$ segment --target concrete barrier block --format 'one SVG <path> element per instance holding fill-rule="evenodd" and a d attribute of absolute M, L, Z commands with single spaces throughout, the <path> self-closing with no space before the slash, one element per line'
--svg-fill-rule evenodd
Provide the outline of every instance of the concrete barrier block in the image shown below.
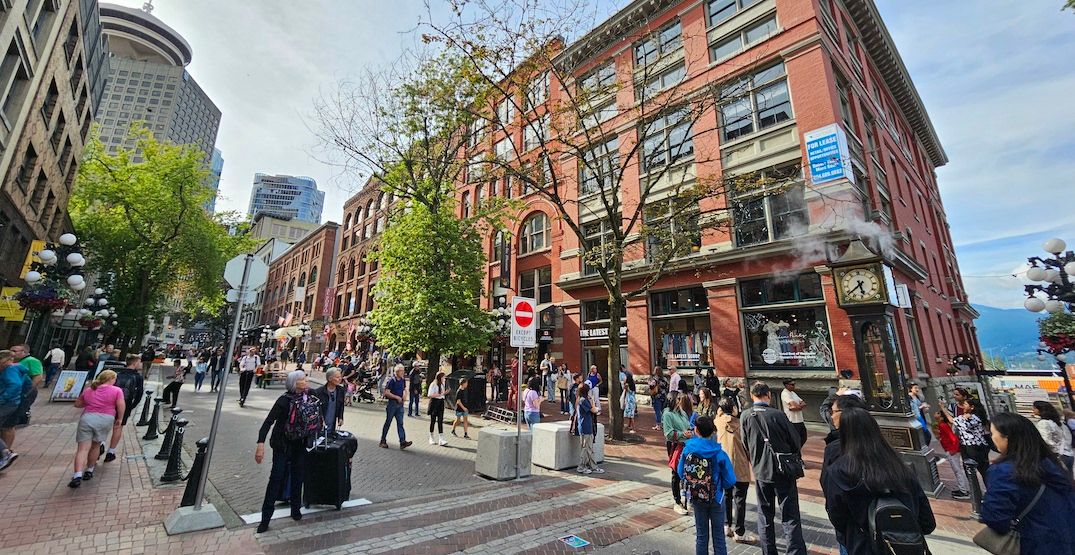
<path fill-rule="evenodd" d="M 479 430 L 477 451 L 475 461 L 475 470 L 477 474 L 496 480 L 510 480 L 516 478 L 516 431 L 512 430 L 490 427 L 484 427 Z M 532 437 L 531 432 L 524 429 L 519 437 L 520 443 L 519 464 L 521 477 L 525 477 L 530 475 L 532 444 Z"/>
<path fill-rule="evenodd" d="M 580 442 L 578 437 L 570 434 L 570 422 L 552 422 L 550 423 L 540 423 L 534 426 L 533 435 L 533 464 L 547 469 L 560 470 L 577 467 L 580 459 Z M 598 424 L 598 431 L 594 446 L 594 457 L 596 462 L 600 463 L 604 461 L 605 429 L 604 424 Z"/>

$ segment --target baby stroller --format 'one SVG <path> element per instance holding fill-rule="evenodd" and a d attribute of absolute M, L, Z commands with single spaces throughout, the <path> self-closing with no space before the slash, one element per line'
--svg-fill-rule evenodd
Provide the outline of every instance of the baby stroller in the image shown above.
<path fill-rule="evenodd" d="M 354 381 L 348 383 L 348 400 L 352 405 L 356 405 L 362 402 L 375 403 L 376 398 L 373 392 L 376 381 L 370 377 L 361 375 Z"/>

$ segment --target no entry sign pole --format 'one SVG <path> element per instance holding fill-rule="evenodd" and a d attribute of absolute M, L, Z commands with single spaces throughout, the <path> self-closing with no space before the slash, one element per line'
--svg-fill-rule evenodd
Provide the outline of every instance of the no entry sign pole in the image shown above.
<path fill-rule="evenodd" d="M 512 300 L 510 345 L 518 348 L 518 361 L 516 398 L 516 424 L 517 428 L 516 441 L 516 455 L 515 460 L 516 480 L 521 479 L 521 417 L 523 413 L 522 406 L 522 377 L 525 366 L 523 355 L 523 347 L 536 348 L 536 304 L 535 299 L 515 296 Z"/>

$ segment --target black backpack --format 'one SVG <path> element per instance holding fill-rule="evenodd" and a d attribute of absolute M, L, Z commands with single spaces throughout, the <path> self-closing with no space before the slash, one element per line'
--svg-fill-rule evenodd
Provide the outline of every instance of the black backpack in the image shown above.
<path fill-rule="evenodd" d="M 869 503 L 868 522 L 870 536 L 874 546 L 874 553 L 890 555 L 921 555 L 930 553 L 916 516 L 909 507 L 889 492 L 886 492 Z"/>
<path fill-rule="evenodd" d="M 137 392 L 137 387 L 141 376 L 134 372 L 117 372 L 115 385 L 120 388 L 123 392 L 125 402 L 128 407 L 138 403 L 141 400 L 134 397 Z"/>

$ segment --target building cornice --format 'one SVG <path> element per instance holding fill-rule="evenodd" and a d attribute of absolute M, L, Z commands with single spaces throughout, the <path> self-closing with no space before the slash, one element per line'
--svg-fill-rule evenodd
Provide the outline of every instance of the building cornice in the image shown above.
<path fill-rule="evenodd" d="M 887 28 L 879 13 L 874 0 L 844 0 L 844 4 L 861 34 L 862 43 L 899 106 L 901 111 L 923 144 L 932 164 L 936 167 L 946 165 L 948 159 L 916 88 Z"/>
<path fill-rule="evenodd" d="M 671 8 L 683 3 L 682 0 L 635 0 L 566 48 L 553 59 L 553 63 L 559 65 L 565 73 L 571 72 L 597 55 L 612 47 L 617 41 L 621 41 L 656 16 Z"/>

